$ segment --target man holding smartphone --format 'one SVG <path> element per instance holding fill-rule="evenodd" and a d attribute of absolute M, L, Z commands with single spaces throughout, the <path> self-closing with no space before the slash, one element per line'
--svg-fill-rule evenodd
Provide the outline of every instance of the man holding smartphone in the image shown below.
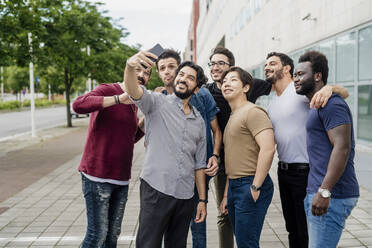
<path fill-rule="evenodd" d="M 136 241 L 136 248 L 160 247 L 164 236 L 164 248 L 186 247 L 189 224 L 192 217 L 194 186 L 196 184 L 200 199 L 197 208 L 195 221 L 199 223 L 205 221 L 206 213 L 205 169 L 206 151 L 206 139 L 204 122 L 200 114 L 189 102 L 192 95 L 197 86 L 206 82 L 206 78 L 201 67 L 191 62 L 184 62 L 178 68 L 174 88 L 174 94 L 166 95 L 149 91 L 139 85 L 136 79 L 135 68 L 141 64 L 151 69 L 155 64 L 150 58 L 157 59 L 157 56 L 149 52 L 141 51 L 127 60 L 124 76 L 125 88 L 132 100 L 141 110 L 144 114 L 146 119 L 146 153 L 141 176 L 140 197 L 141 207 L 139 219 L 139 226 Z"/>
<path fill-rule="evenodd" d="M 218 172 L 218 162 L 220 149 L 222 141 L 222 134 L 219 127 L 216 115 L 219 111 L 213 98 L 208 89 L 198 86 L 195 91 L 190 100 L 191 105 L 195 107 L 199 111 L 203 118 L 206 129 L 207 149 L 207 154 L 206 158 L 207 165 L 206 174 L 207 172 L 206 183 L 206 194 L 208 197 L 209 184 L 210 178 Z M 165 87 L 159 87 L 154 90 L 170 96 L 173 92 L 173 86 L 176 76 L 176 72 L 181 60 L 179 53 L 170 49 L 165 49 L 157 59 L 156 66 L 159 76 L 164 84 Z M 191 225 L 192 242 L 193 248 L 206 248 L 206 220 L 201 223 L 197 223 L 191 219 L 190 227 Z M 196 209 L 199 199 L 197 190 L 195 187 L 194 204 L 194 217 L 196 214 Z"/>

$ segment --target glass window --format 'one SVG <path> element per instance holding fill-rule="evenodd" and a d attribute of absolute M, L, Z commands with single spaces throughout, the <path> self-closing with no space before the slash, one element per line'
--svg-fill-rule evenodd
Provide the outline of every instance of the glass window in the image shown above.
<path fill-rule="evenodd" d="M 294 66 L 295 68 L 298 63 L 299 58 L 303 53 L 303 51 L 300 51 L 296 53 L 291 56 L 292 60 L 293 59 Z"/>
<path fill-rule="evenodd" d="M 334 82 L 334 49 L 335 45 L 334 40 L 330 40 L 332 41 L 327 41 L 320 44 L 319 47 L 319 51 L 325 55 L 327 57 L 329 69 L 328 78 L 327 82 Z"/>
<path fill-rule="evenodd" d="M 255 0 L 255 5 L 254 12 L 255 14 L 259 12 L 262 6 L 262 0 Z"/>
<path fill-rule="evenodd" d="M 337 37 L 336 44 L 336 81 L 338 82 L 353 81 L 354 79 L 354 61 L 355 61 L 354 57 L 355 37 L 354 32 L 352 32 L 338 38 Z"/>
<path fill-rule="evenodd" d="M 359 33 L 359 62 L 358 60 L 359 66 L 359 71 L 358 76 L 359 80 L 365 80 L 372 79 L 372 69 L 371 71 L 372 65 L 372 26 L 368 27 L 360 30 Z"/>
<path fill-rule="evenodd" d="M 354 86 L 348 86 L 344 88 L 348 89 L 347 90 L 349 94 L 349 97 L 344 100 L 347 102 L 347 103 L 354 117 L 355 113 L 354 115 Z"/>
<path fill-rule="evenodd" d="M 263 71 L 261 66 L 259 67 L 258 67 L 252 70 L 252 77 L 261 79 L 263 74 Z"/>
<path fill-rule="evenodd" d="M 372 124 L 371 126 L 372 120 L 372 85 L 368 85 L 364 86 L 360 86 L 358 89 L 358 138 L 367 140 L 372 141 Z"/>
<path fill-rule="evenodd" d="M 305 52 L 310 51 L 319 51 L 319 47 L 320 46 L 316 45 L 305 49 Z"/>
<path fill-rule="evenodd" d="M 246 23 L 247 23 L 251 20 L 252 16 L 252 2 L 253 1 L 249 0 L 247 2 L 247 8 L 245 8 L 245 13 Z"/>

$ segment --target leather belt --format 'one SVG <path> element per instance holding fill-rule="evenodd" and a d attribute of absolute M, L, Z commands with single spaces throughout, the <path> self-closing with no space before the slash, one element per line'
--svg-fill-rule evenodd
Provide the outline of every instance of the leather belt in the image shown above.
<path fill-rule="evenodd" d="M 294 171 L 295 170 L 309 170 L 309 164 L 307 163 L 287 163 L 280 161 L 278 163 L 278 167 L 279 169 L 287 171 L 290 170 Z"/>

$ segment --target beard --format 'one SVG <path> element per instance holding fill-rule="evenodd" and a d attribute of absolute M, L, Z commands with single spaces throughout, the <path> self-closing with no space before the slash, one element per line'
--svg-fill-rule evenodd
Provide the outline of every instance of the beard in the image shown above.
<path fill-rule="evenodd" d="M 145 85 L 145 81 L 143 77 L 137 76 L 137 80 L 141 82 L 142 85 Z"/>
<path fill-rule="evenodd" d="M 308 80 L 302 82 L 301 87 L 295 92 L 298 94 L 302 95 L 306 95 L 314 91 L 315 86 L 315 82 L 313 78 L 311 78 L 307 79 Z"/>
<path fill-rule="evenodd" d="M 284 76 L 283 72 L 283 68 L 282 68 L 279 70 L 274 72 L 272 76 L 268 78 L 266 78 L 266 81 L 272 84 L 274 84 L 279 80 L 281 80 Z"/>
<path fill-rule="evenodd" d="M 194 89 L 190 90 L 187 85 L 186 82 L 178 82 L 173 85 L 173 89 L 176 96 L 182 99 L 185 99 L 191 96 L 194 92 L 196 88 L 196 86 Z M 177 91 L 176 86 L 178 84 L 184 84 L 187 88 L 185 92 L 181 92 Z"/>

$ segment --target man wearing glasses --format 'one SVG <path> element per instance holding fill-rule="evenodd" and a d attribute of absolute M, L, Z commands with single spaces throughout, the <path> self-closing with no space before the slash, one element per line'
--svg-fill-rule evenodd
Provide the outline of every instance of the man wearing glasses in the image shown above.
<path fill-rule="evenodd" d="M 231 109 L 228 103 L 223 96 L 221 91 L 222 79 L 225 72 L 235 65 L 235 58 L 231 51 L 223 47 L 216 47 L 213 51 L 210 57 L 210 61 L 208 65 L 210 69 L 210 73 L 211 77 L 214 82 L 207 84 L 206 86 L 211 93 L 220 111 L 217 115 L 217 119 L 223 136 L 225 127 L 230 117 Z M 217 223 L 219 231 L 219 238 L 220 248 L 228 247 L 234 247 L 234 243 L 232 227 L 227 215 L 226 203 L 227 197 L 224 192 L 226 180 L 223 143 L 220 153 L 220 172 L 214 177 L 214 181 L 216 189 L 216 197 L 218 206 L 222 203 L 222 211 L 219 212 Z M 272 85 L 266 81 L 257 79 L 254 79 L 254 83 L 252 88 L 247 95 L 247 99 L 254 104 L 259 96 L 271 94 L 270 93 Z"/>

